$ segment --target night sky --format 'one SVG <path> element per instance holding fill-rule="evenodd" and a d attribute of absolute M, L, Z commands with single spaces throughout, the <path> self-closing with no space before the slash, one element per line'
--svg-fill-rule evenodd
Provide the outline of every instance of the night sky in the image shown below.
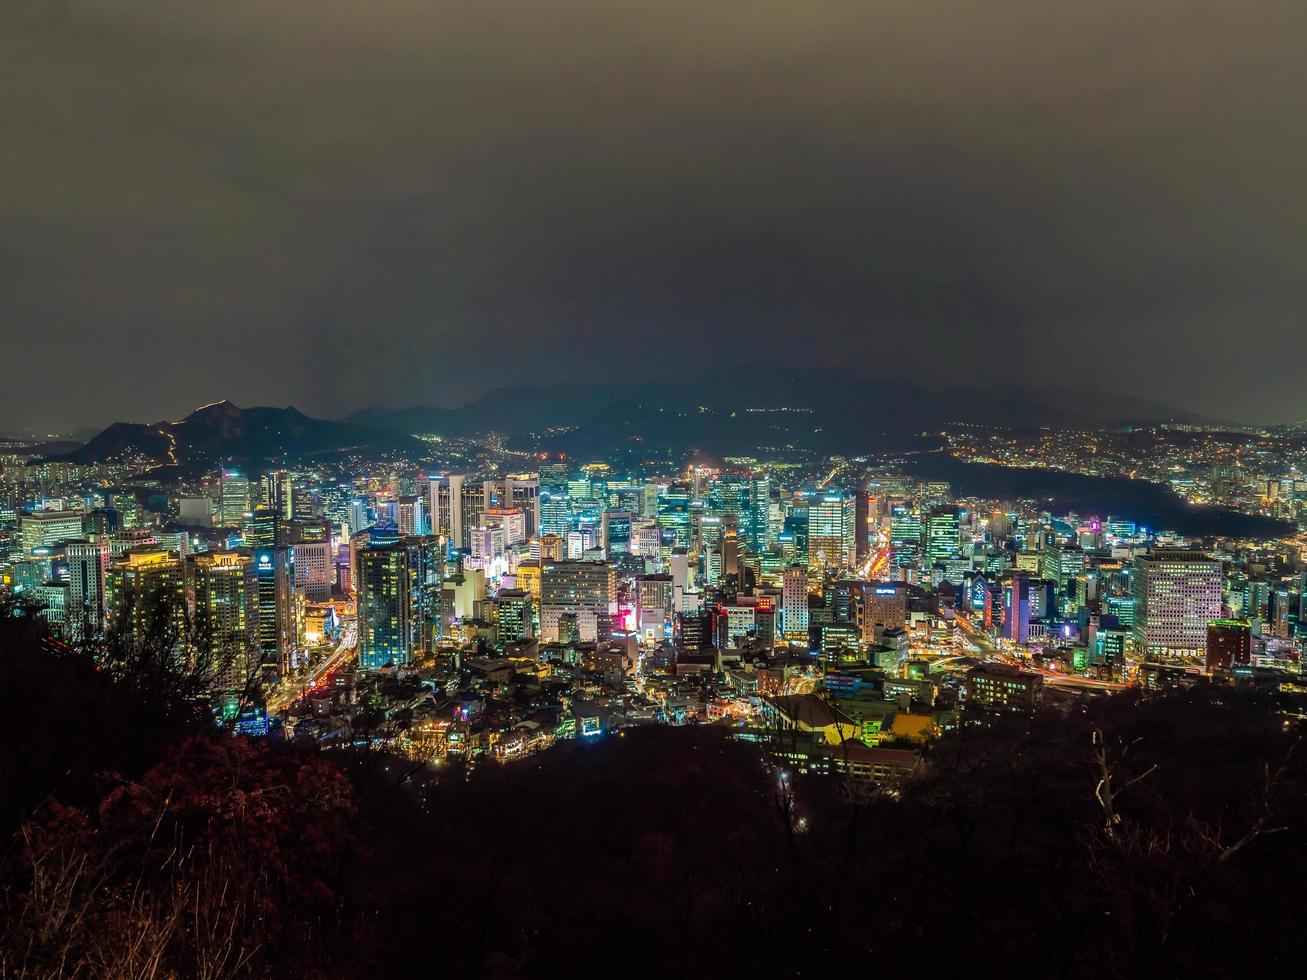
<path fill-rule="evenodd" d="M 639 381 L 754 361 L 905 375 L 927 385 L 1051 387 L 1071 378 L 1223 418 L 1270 421 L 1307 417 L 1307 3 L 1198 0 L 799 2 L 792 0 L 5 0 L 0 5 L 0 330 L 5 342 L 0 431 L 69 429 L 121 419 L 157 421 L 221 397 L 336 416 L 367 404 L 454 404 L 505 382 L 582 383 L 596 377 Z"/>

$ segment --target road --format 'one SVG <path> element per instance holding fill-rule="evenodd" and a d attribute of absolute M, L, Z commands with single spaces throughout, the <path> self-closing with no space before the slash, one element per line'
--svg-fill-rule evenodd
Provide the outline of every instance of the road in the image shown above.
<path fill-rule="evenodd" d="M 330 654 L 297 683 L 283 683 L 267 700 L 267 711 L 270 715 L 279 712 L 301 697 L 325 683 L 335 671 L 355 655 L 357 646 L 357 626 L 355 621 L 351 619 L 343 622 L 340 641 Z"/>
<path fill-rule="evenodd" d="M 1131 685 L 1063 673 L 1040 667 L 995 646 L 965 617 L 956 615 L 955 622 L 964 633 L 966 642 L 983 658 L 991 662 L 1002 663 L 1042 675 L 1045 684 L 1086 690 L 1119 691 L 1125 690 Z"/>

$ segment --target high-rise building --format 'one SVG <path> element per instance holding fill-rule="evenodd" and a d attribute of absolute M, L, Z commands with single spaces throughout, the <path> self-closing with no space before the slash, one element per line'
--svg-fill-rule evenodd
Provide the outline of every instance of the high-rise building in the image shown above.
<path fill-rule="evenodd" d="M 532 597 L 525 590 L 509 589 L 501 589 L 496 596 L 494 602 L 498 639 L 501 644 L 527 639 L 534 636 L 533 609 Z"/>
<path fill-rule="evenodd" d="M 219 509 L 219 525 L 228 528 L 241 528 L 244 515 L 251 510 L 250 484 L 247 476 L 236 470 L 223 470 L 221 479 Z"/>
<path fill-rule="evenodd" d="M 1251 624 L 1245 620 L 1215 620 L 1207 624 L 1206 649 L 1206 670 L 1227 670 L 1234 666 L 1249 664 L 1251 657 Z"/>
<path fill-rule="evenodd" d="M 1222 563 L 1201 552 L 1176 549 L 1156 549 L 1135 558 L 1133 586 L 1136 603 L 1134 631 L 1135 651 L 1149 660 L 1178 660 L 1205 656 L 1208 624 L 1221 618 Z"/>
<path fill-rule="evenodd" d="M 439 539 L 434 536 L 412 536 L 399 541 L 374 544 L 361 548 L 357 555 L 357 599 L 360 666 L 365 669 L 410 665 L 416 657 L 430 652 L 441 635 L 443 603 L 443 565 Z"/>
<path fill-rule="evenodd" d="M 30 556 L 34 549 L 48 547 L 66 540 L 82 538 L 84 516 L 81 510 L 48 510 L 25 512 L 19 515 L 19 532 L 23 557 Z"/>
<path fill-rule="evenodd" d="M 801 565 L 790 565 L 783 574 L 782 583 L 781 628 L 786 639 L 793 641 L 804 641 L 808 640 L 809 614 L 808 587 L 807 570 Z"/>
<path fill-rule="evenodd" d="M 808 498 L 808 565 L 810 574 L 819 574 L 828 570 L 847 570 L 852 568 L 856 557 L 855 536 L 856 503 L 852 494 L 841 492 L 817 492 Z"/>
<path fill-rule="evenodd" d="M 937 508 L 928 515 L 925 522 L 924 559 L 925 568 L 930 569 L 951 559 L 958 553 L 960 532 L 958 512 L 952 508 Z"/>
<path fill-rule="evenodd" d="M 178 653 L 183 650 L 186 640 L 186 571 L 182 559 L 174 552 L 159 550 L 132 550 L 111 565 L 107 585 L 109 628 L 117 638 L 139 645 L 148 645 Z"/>
<path fill-rule="evenodd" d="M 421 498 L 416 496 L 401 496 L 397 502 L 397 508 L 396 521 L 400 535 L 415 535 L 425 533 L 425 523 Z"/>
<path fill-rule="evenodd" d="M 373 670 L 389 666 L 403 666 L 411 663 L 412 593 L 409 581 L 409 552 L 401 542 L 395 544 L 364 547 L 358 554 L 357 599 L 358 620 L 359 664 L 362 669 Z"/>
<path fill-rule="evenodd" d="M 540 616 L 542 638 L 550 643 L 558 640 L 560 618 L 568 613 L 575 616 L 580 639 L 589 642 L 606 638 L 611 632 L 612 620 L 616 613 L 616 579 L 614 569 L 607 562 L 571 561 L 555 561 L 544 564 L 542 572 Z"/>
<path fill-rule="evenodd" d="M 1028 643 L 1030 636 L 1031 598 L 1030 580 L 1026 574 L 1017 571 L 1003 581 L 1003 637 L 1010 641 L 1019 644 Z"/>
<path fill-rule="evenodd" d="M 106 584 L 110 561 L 108 544 L 98 539 L 89 541 L 69 541 L 64 549 L 67 566 L 68 591 L 63 634 L 71 642 L 89 639 L 99 635 L 103 627 L 106 602 Z"/>
<path fill-rule="evenodd" d="M 256 607 L 256 634 L 262 668 L 277 670 L 284 678 L 299 666 L 301 637 L 303 630 L 303 597 L 295 588 L 294 554 L 289 547 L 258 548 L 254 553 L 254 564 Z"/>
<path fill-rule="evenodd" d="M 229 691 L 243 691 L 251 675 L 250 655 L 256 649 L 255 638 L 256 621 L 254 559 L 243 552 L 208 552 L 190 558 L 195 610 L 195 640 L 199 655 L 207 659 L 213 674 L 215 687 Z"/>

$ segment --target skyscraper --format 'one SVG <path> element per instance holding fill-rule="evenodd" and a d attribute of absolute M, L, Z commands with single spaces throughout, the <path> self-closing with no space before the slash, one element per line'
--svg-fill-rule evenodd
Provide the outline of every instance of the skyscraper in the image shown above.
<path fill-rule="evenodd" d="M 195 640 L 199 655 L 208 660 L 216 688 L 231 691 L 243 690 L 250 676 L 250 654 L 255 650 L 255 629 L 256 621 L 254 560 L 250 555 L 239 552 L 212 552 L 196 555 L 191 560 L 191 572 L 195 606 Z"/>
<path fill-rule="evenodd" d="M 289 547 L 258 548 L 254 553 L 257 641 L 262 667 L 276 670 L 284 677 L 299 665 L 299 646 L 303 620 L 303 598 L 295 587 L 294 555 Z"/>
<path fill-rule="evenodd" d="M 238 528 L 242 526 L 243 517 L 251 508 L 249 477 L 236 470 L 223 470 L 221 480 L 219 510 L 219 525 L 228 528 Z"/>
<path fill-rule="evenodd" d="M 411 664 L 412 652 L 409 640 L 412 615 L 412 594 L 409 582 L 409 552 L 402 543 L 365 547 L 358 552 L 358 617 L 359 663 L 364 670 Z"/>
<path fill-rule="evenodd" d="M 810 574 L 819 574 L 827 570 L 846 570 L 852 568 L 855 558 L 855 519 L 856 505 L 853 496 L 846 491 L 814 493 L 808 500 L 808 565 Z"/>
<path fill-rule="evenodd" d="M 109 549 L 107 544 L 97 539 L 92 541 L 70 541 L 66 546 L 67 578 L 69 586 L 65 613 L 64 636 L 73 642 L 91 638 L 99 634 L 103 626 L 106 597 L 106 581 L 109 568 Z"/>
<path fill-rule="evenodd" d="M 809 618 L 807 573 L 804 567 L 799 565 L 792 565 L 783 572 L 782 585 L 782 628 L 785 639 L 793 641 L 806 641 L 808 637 Z"/>
<path fill-rule="evenodd" d="M 1174 661 L 1205 656 L 1208 624 L 1221 618 L 1222 563 L 1201 552 L 1176 549 L 1157 549 L 1135 558 L 1134 582 L 1135 612 L 1134 637 L 1136 654 L 1151 660 Z"/>
<path fill-rule="evenodd" d="M 540 618 L 542 639 L 550 642 L 558 640 L 560 618 L 569 614 L 575 616 L 580 639 L 589 642 L 604 638 L 609 634 L 613 617 L 616 613 L 616 580 L 613 568 L 605 562 L 559 561 L 545 564 L 542 571 Z"/>

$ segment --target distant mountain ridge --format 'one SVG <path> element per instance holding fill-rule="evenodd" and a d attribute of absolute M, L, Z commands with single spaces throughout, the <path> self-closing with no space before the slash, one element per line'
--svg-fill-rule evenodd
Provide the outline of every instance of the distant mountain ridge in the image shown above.
<path fill-rule="evenodd" d="M 50 459 L 79 464 L 103 463 L 129 456 L 142 456 L 159 464 L 191 469 L 202 468 L 229 461 L 244 464 L 264 464 L 356 449 L 367 451 L 383 449 L 420 452 L 422 443 L 405 434 L 352 422 L 314 419 L 293 408 L 257 407 L 243 409 L 225 400 L 201 407 L 178 421 L 149 424 L 112 423 L 82 447 Z"/>
<path fill-rule="evenodd" d="M 681 452 L 703 449 L 718 453 L 740 454 L 797 441 L 826 452 L 860 452 L 906 445 L 907 437 L 963 423 L 1018 428 L 1098 428 L 1107 425 L 1164 421 L 1202 422 L 1199 417 L 1155 402 L 1104 395 L 1081 387 L 995 394 L 959 387 L 933 391 L 898 378 L 871 380 L 850 374 L 805 372 L 735 366 L 703 380 L 652 385 L 573 385 L 564 390 L 527 386 L 496 389 L 457 408 L 369 408 L 347 416 L 347 420 L 405 432 L 425 432 L 467 437 L 494 430 L 510 437 L 533 436 L 535 447 L 595 455 L 646 445 Z"/>
<path fill-rule="evenodd" d="M 596 457 L 629 453 L 749 455 L 798 446 L 819 453 L 858 453 L 919 447 L 922 436 L 961 424 L 1022 428 L 1089 428 L 1166 420 L 1200 422 L 1199 417 L 1145 400 L 1104 396 L 1082 388 L 992 394 L 959 387 L 933 391 L 898 378 L 868 379 L 849 374 L 804 372 L 730 365 L 703 379 L 658 384 L 542 386 L 522 385 L 497 388 L 458 407 L 366 408 L 337 421 L 313 418 L 292 407 L 238 407 L 225 400 L 206 405 L 175 422 L 111 424 L 81 447 L 61 446 L 46 458 L 87 465 L 133 456 L 194 471 L 229 461 L 244 465 L 261 465 L 354 450 L 362 452 L 396 451 L 420 457 L 424 446 L 415 433 L 468 438 L 496 432 L 518 446 Z"/>

